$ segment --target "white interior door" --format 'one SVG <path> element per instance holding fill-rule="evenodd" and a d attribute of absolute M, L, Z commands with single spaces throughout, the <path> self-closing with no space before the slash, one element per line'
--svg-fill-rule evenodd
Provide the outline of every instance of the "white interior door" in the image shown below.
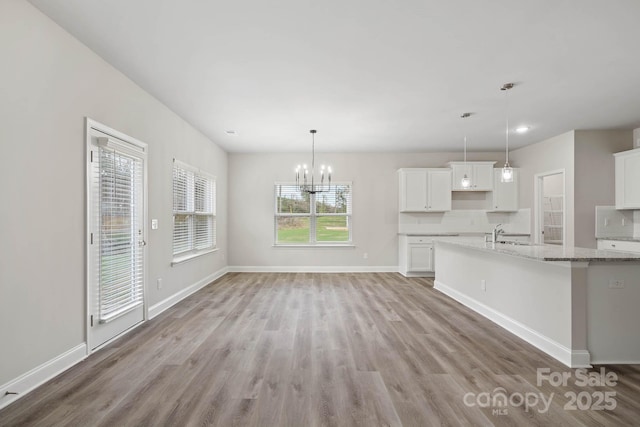
<path fill-rule="evenodd" d="M 145 317 L 145 250 L 146 146 L 132 139 L 128 141 L 96 128 L 88 126 L 88 150 L 89 172 L 88 181 L 89 205 L 88 298 L 88 329 L 87 338 L 89 349 L 93 350 L 143 321 Z"/>

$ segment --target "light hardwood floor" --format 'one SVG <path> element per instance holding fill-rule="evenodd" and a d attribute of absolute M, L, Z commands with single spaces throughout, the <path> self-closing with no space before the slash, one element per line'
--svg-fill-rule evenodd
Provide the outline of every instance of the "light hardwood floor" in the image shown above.
<path fill-rule="evenodd" d="M 0 412 L 0 426 L 139 426 L 178 426 L 189 425 L 250 426 L 391 425 L 418 426 L 441 425 L 638 425 L 640 418 L 640 366 L 606 366 L 620 379 L 615 387 L 580 387 L 575 384 L 576 373 L 499 327 L 434 290 L 430 279 L 408 279 L 396 274 L 283 274 L 233 273 L 227 275 L 103 349 Z M 582 405 L 606 391 L 615 392 L 615 410 L 565 410 L 566 393 L 583 393 Z M 537 385 L 537 367 L 573 375 L 566 386 Z M 480 408 L 477 403 L 501 386 L 512 401 L 512 405 Z M 548 411 L 541 413 L 542 403 L 526 412 L 518 396 L 541 396 L 552 401 Z"/>

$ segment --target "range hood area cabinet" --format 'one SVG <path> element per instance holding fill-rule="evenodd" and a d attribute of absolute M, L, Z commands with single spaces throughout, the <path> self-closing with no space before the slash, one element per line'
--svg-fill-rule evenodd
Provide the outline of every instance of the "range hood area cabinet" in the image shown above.
<path fill-rule="evenodd" d="M 451 169 L 445 168 L 404 168 L 398 170 L 399 184 L 399 208 L 400 212 L 443 212 L 451 210 L 451 185 L 452 181 L 451 174 Z"/>
<path fill-rule="evenodd" d="M 493 171 L 495 162 L 485 161 L 474 161 L 472 162 L 449 162 L 448 164 L 452 170 L 452 191 L 492 191 L 494 186 Z M 463 188 L 461 182 L 465 174 L 470 178 L 471 184 L 471 188 Z"/>
<path fill-rule="evenodd" d="M 502 172 L 502 168 L 495 168 L 493 171 L 493 183 L 492 206 L 492 211 L 497 212 L 514 212 L 518 211 L 519 200 L 518 202 L 519 195 L 518 186 L 519 170 L 513 167 L 513 182 L 502 182 L 501 178 Z"/>
<path fill-rule="evenodd" d="M 640 148 L 614 154 L 615 160 L 615 197 L 616 209 L 640 209 Z"/>

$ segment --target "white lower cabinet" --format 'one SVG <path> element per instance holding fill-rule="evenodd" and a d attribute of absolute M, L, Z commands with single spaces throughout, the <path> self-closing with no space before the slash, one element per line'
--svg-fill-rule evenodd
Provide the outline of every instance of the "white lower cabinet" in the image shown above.
<path fill-rule="evenodd" d="M 399 272 L 405 276 L 409 277 L 432 276 L 434 269 L 434 256 L 433 258 L 434 249 L 433 238 L 426 236 L 413 236 L 401 235 L 399 241 Z"/>
<path fill-rule="evenodd" d="M 610 240 L 602 239 L 597 241 L 597 249 L 602 250 L 608 250 L 625 252 L 629 252 L 640 253 L 640 242 L 633 241 L 615 240 Z"/>

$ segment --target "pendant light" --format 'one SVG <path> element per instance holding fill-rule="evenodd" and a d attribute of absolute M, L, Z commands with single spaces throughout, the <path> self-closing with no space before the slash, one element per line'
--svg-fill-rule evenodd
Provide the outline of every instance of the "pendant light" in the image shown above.
<path fill-rule="evenodd" d="M 506 159 L 504 167 L 502 169 L 501 182 L 508 183 L 513 182 L 513 170 L 509 163 L 509 112 L 508 95 L 508 91 L 514 87 L 514 83 L 505 83 L 501 88 L 502 91 L 505 91 L 506 117 L 506 129 L 505 133 L 506 141 L 505 149 L 506 155 Z"/>
<path fill-rule="evenodd" d="M 471 181 L 466 172 L 467 160 L 467 133 L 465 129 L 464 142 L 464 157 L 465 173 L 462 179 L 461 180 L 461 187 L 464 189 L 469 189 L 471 186 Z M 460 117 L 464 119 L 470 117 L 471 113 L 463 113 Z"/>
<path fill-rule="evenodd" d="M 310 130 L 312 137 L 312 154 L 311 169 L 310 172 L 306 164 L 297 166 L 295 170 L 296 176 L 296 186 L 298 187 L 299 191 L 312 194 L 320 193 L 330 191 L 331 187 L 332 173 L 331 165 L 325 168 L 325 164 L 321 166 L 320 175 L 320 184 L 316 184 L 315 175 L 315 138 L 316 130 Z M 328 186 L 325 186 L 325 178 L 328 178 Z"/>

